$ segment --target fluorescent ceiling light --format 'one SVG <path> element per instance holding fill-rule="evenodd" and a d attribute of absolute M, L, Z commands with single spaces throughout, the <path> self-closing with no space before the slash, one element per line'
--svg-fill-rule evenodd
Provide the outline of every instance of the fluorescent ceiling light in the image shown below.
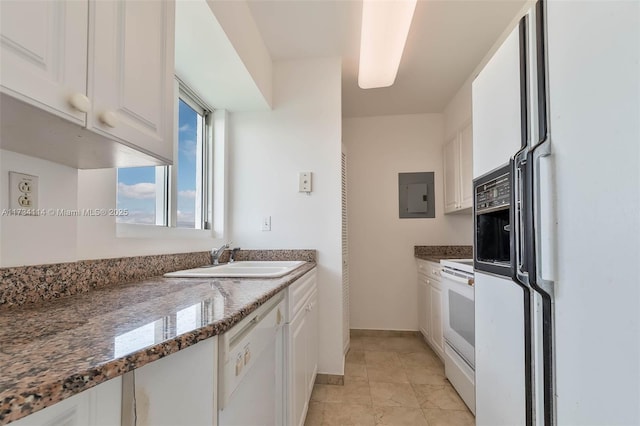
<path fill-rule="evenodd" d="M 415 9 L 417 0 L 363 0 L 360 58 L 358 82 L 360 88 L 365 89 L 387 87 L 392 85 L 395 80 L 411 23 Z"/>

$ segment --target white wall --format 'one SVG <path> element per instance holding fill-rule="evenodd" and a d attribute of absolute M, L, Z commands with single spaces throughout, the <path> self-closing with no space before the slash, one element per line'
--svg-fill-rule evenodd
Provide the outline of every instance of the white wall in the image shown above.
<path fill-rule="evenodd" d="M 3 214 L 0 218 L 0 226 L 2 230 L 2 238 L 0 244 L 0 267 L 34 264 L 76 261 L 76 217 L 48 215 L 36 216 L 11 216 Z M 8 171 L 14 171 L 39 176 L 39 186 L 38 209 L 64 209 L 75 210 L 77 206 L 77 170 L 66 166 L 8 151 L 0 150 L 0 209 L 9 209 L 8 180 Z"/>
<path fill-rule="evenodd" d="M 444 118 L 442 114 L 417 114 L 344 119 L 343 124 L 343 136 L 348 152 L 348 194 L 349 266 L 351 293 L 350 314 L 351 328 L 366 329 L 417 330 L 417 275 L 413 252 L 414 245 L 455 245 L 472 243 L 472 223 L 470 215 L 443 215 L 442 148 L 444 137 Z M 436 219 L 398 219 L 398 173 L 435 171 Z"/>
<path fill-rule="evenodd" d="M 269 112 L 230 113 L 230 184 L 231 232 L 235 244 L 247 248 L 309 248 L 318 250 L 318 265 L 320 332 L 319 344 L 320 350 L 319 369 L 320 373 L 343 374 L 341 319 L 342 315 L 341 292 L 341 63 L 339 58 L 301 60 L 274 63 L 274 110 Z M 298 175 L 300 171 L 312 171 L 313 191 L 310 195 L 298 192 Z M 271 216 L 272 228 L 270 232 L 259 231 L 263 216 Z"/>

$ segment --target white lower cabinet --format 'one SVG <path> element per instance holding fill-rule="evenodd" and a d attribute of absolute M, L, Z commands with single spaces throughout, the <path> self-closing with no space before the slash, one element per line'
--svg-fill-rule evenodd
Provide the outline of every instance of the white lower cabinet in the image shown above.
<path fill-rule="evenodd" d="M 121 424 L 121 411 L 122 377 L 117 377 L 46 408 L 12 423 L 12 425 L 20 426 L 116 426 Z"/>
<path fill-rule="evenodd" d="M 442 290 L 440 278 L 440 274 L 441 268 L 439 263 L 432 262 L 418 259 L 418 308 L 419 328 L 426 341 L 432 348 L 440 358 L 444 359 L 443 315 L 442 302 Z"/>
<path fill-rule="evenodd" d="M 427 283 L 427 278 L 419 273 L 418 278 L 418 310 L 419 330 L 427 341 L 430 337 L 430 289 Z"/>
<path fill-rule="evenodd" d="M 148 364 L 125 375 L 123 386 L 123 407 L 122 426 L 202 425 L 211 426 L 217 424 L 217 337 L 207 339 L 173 354 Z"/>
<path fill-rule="evenodd" d="M 444 346 L 442 308 L 442 293 L 439 282 L 428 280 L 430 292 L 430 306 L 431 332 L 430 334 L 432 346 L 440 358 L 444 358 Z"/>
<path fill-rule="evenodd" d="M 308 404 L 315 381 L 318 365 L 318 321 L 316 272 L 313 270 L 289 287 L 289 320 L 285 327 L 285 339 L 287 346 L 285 362 L 286 366 L 285 370 L 288 377 L 287 404 L 288 420 L 286 424 L 292 426 L 304 425 Z"/>

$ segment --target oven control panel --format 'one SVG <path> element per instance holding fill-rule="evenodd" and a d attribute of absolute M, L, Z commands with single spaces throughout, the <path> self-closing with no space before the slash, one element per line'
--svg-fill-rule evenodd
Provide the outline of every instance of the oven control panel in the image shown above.
<path fill-rule="evenodd" d="M 509 174 L 507 173 L 483 184 L 476 186 L 475 190 L 476 214 L 488 211 L 499 210 L 509 206 L 510 202 L 511 188 Z"/>

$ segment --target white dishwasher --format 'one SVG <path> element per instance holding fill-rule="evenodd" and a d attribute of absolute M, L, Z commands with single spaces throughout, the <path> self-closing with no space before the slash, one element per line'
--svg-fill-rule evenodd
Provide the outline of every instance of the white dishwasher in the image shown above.
<path fill-rule="evenodd" d="M 218 405 L 218 424 L 222 426 L 259 426 L 282 425 L 284 413 L 283 388 L 283 358 L 284 292 L 281 292 L 225 333 L 219 337 L 219 382 Z"/>

